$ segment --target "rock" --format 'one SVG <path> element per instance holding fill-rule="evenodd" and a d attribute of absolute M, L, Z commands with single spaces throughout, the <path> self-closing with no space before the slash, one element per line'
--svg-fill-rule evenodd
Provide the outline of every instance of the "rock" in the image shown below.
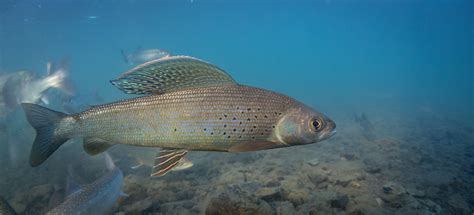
<path fill-rule="evenodd" d="M 154 211 L 159 210 L 159 206 L 158 204 L 154 205 L 151 197 L 148 197 L 148 198 L 138 201 L 137 201 L 132 204 L 123 206 L 123 211 L 124 209 L 125 214 L 132 214 L 141 213 L 141 212 L 150 210 Z"/>
<path fill-rule="evenodd" d="M 191 209 L 195 203 L 190 200 L 181 200 L 183 201 L 170 202 L 161 204 L 160 207 L 161 212 L 167 214 L 178 211 L 179 209 L 183 209 L 187 211 L 186 209 Z"/>
<path fill-rule="evenodd" d="M 381 172 L 381 168 L 379 164 L 375 160 L 369 159 L 364 159 L 363 162 L 365 166 L 364 169 L 367 173 L 373 174 Z"/>
<path fill-rule="evenodd" d="M 318 159 L 316 159 L 318 158 L 307 161 L 308 164 L 312 166 L 316 166 L 320 164 L 318 163 L 320 163 Z"/>
<path fill-rule="evenodd" d="M 284 194 L 284 198 L 292 203 L 296 206 L 300 205 L 308 201 L 310 197 L 309 193 L 311 192 L 307 189 L 298 189 L 296 190 L 286 190 Z"/>
<path fill-rule="evenodd" d="M 356 181 L 352 181 L 350 184 L 352 188 L 360 188 L 361 187 L 360 183 Z"/>
<path fill-rule="evenodd" d="M 292 203 L 287 201 L 283 201 L 285 202 L 275 202 L 274 204 L 275 212 L 277 215 L 281 215 L 294 214 L 296 213 L 296 211 Z"/>
<path fill-rule="evenodd" d="M 296 206 L 302 204 L 309 199 L 309 195 L 310 191 L 308 189 L 304 188 L 304 185 L 301 179 L 295 176 L 291 177 L 289 177 L 282 181 L 281 183 L 282 195 L 284 200 L 287 200 L 291 202 Z"/>
<path fill-rule="evenodd" d="M 357 158 L 354 154 L 350 154 L 346 153 L 347 154 L 343 154 L 341 157 L 342 159 L 350 161 L 355 160 Z"/>
<path fill-rule="evenodd" d="M 447 203 L 448 201 L 449 206 L 453 207 L 452 208 L 453 214 L 469 214 L 470 210 L 469 204 L 468 204 L 460 194 L 454 194 L 449 197 Z"/>
<path fill-rule="evenodd" d="M 255 193 L 256 196 L 268 202 L 276 201 L 282 198 L 281 190 L 278 188 L 274 187 L 268 188 L 270 187 L 266 187 L 262 188 L 259 188 Z"/>
<path fill-rule="evenodd" d="M 375 201 L 376 201 L 378 206 L 381 207 L 383 207 L 383 200 L 382 199 L 377 197 L 376 199 L 375 197 Z"/>
<path fill-rule="evenodd" d="M 419 199 L 418 202 L 429 211 L 435 213 L 433 214 L 438 214 L 440 213 L 442 209 L 441 206 L 440 206 L 434 202 L 428 199 Z"/>
<path fill-rule="evenodd" d="M 352 181 L 360 180 L 364 180 L 365 179 L 365 175 L 358 172 L 351 172 L 353 173 L 344 174 L 338 177 L 335 184 L 338 185 L 345 187 L 349 185 Z"/>
<path fill-rule="evenodd" d="M 355 209 L 351 211 L 347 214 L 350 215 L 364 215 L 363 211 L 359 209 Z"/>
<path fill-rule="evenodd" d="M 421 190 L 419 190 L 413 187 L 410 187 L 406 189 L 407 193 L 416 198 L 424 198 L 426 195 L 425 191 Z"/>
<path fill-rule="evenodd" d="M 405 204 L 407 196 L 407 193 L 404 187 L 394 182 L 387 182 L 382 188 L 382 193 L 381 197 L 384 201 L 386 204 L 387 202 L 390 207 L 396 208 L 400 208 Z"/>
<path fill-rule="evenodd" d="M 320 187 L 321 184 L 327 181 L 328 181 L 328 177 L 327 176 L 316 174 L 318 175 L 308 175 L 309 179 L 315 186 Z"/>
<path fill-rule="evenodd" d="M 223 191 L 218 192 L 210 197 L 206 205 L 205 214 L 213 215 L 222 214 L 236 215 L 245 214 L 273 214 L 272 209 L 268 203 L 260 199 L 254 194 L 241 188 L 238 184 L 226 187 Z"/>
<path fill-rule="evenodd" d="M 334 208 L 345 210 L 349 202 L 349 199 L 347 195 L 342 195 L 338 196 L 334 199 L 329 202 L 331 207 Z"/>
<path fill-rule="evenodd" d="M 55 190 L 53 184 L 42 184 L 44 185 L 39 185 L 32 188 L 26 191 L 18 193 L 13 198 L 10 203 L 13 208 L 19 213 L 32 214 L 41 213 L 39 214 L 45 213 L 50 199 Z"/>

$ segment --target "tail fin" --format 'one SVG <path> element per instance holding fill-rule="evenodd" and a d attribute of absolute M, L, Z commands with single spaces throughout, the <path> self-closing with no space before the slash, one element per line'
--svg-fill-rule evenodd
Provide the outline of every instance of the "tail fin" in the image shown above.
<path fill-rule="evenodd" d="M 63 113 L 55 111 L 49 109 L 35 104 L 27 103 L 22 103 L 22 106 L 25 112 L 28 121 L 31 125 L 36 131 L 36 137 L 33 144 L 31 151 L 30 158 L 30 165 L 34 167 L 39 165 L 42 163 L 55 151 L 65 142 L 70 138 L 66 137 L 60 136 L 54 133 L 56 129 L 62 119 L 69 116 Z"/>
<path fill-rule="evenodd" d="M 16 212 L 8 203 L 1 195 L 0 197 L 0 214 L 5 215 L 14 215 L 18 214 Z"/>

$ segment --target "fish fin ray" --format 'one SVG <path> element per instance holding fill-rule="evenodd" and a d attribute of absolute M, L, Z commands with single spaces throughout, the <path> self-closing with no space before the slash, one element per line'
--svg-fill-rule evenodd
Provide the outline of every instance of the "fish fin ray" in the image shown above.
<path fill-rule="evenodd" d="M 178 163 L 175 167 L 174 167 L 169 171 L 180 171 L 185 170 L 190 168 L 194 165 L 193 162 L 186 157 L 183 157 Z"/>
<path fill-rule="evenodd" d="M 130 94 L 160 94 L 177 91 L 185 89 L 200 87 L 233 84 L 237 84 L 230 75 L 223 70 L 209 63 L 193 57 L 185 56 L 172 56 L 157 59 L 144 63 L 126 72 L 114 80 L 109 81 L 115 86 L 124 92 Z"/>
<path fill-rule="evenodd" d="M 152 171 L 151 176 L 154 177 L 163 176 L 176 166 L 177 166 L 187 153 L 189 151 L 185 150 L 161 150 L 157 155 L 155 159 L 155 162 Z"/>
<path fill-rule="evenodd" d="M 83 146 L 85 151 L 90 155 L 94 155 L 99 154 L 105 151 L 113 145 L 109 142 L 105 140 L 99 138 L 95 138 L 91 137 L 92 138 L 84 138 L 84 141 Z"/>
<path fill-rule="evenodd" d="M 243 142 L 233 146 L 227 151 L 232 152 L 245 152 L 263 150 L 268 149 L 277 148 L 281 147 L 281 145 L 277 143 L 269 141 L 246 141 L 248 142 Z"/>

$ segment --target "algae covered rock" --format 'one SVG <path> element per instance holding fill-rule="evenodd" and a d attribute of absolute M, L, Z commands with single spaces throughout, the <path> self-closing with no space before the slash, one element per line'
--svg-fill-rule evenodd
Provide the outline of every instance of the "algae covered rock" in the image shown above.
<path fill-rule="evenodd" d="M 257 196 L 250 191 L 253 189 L 245 189 L 237 185 L 231 185 L 218 192 L 211 196 L 208 202 L 205 210 L 205 214 L 212 215 L 224 214 L 231 215 L 239 215 L 243 214 L 248 215 L 257 214 L 262 215 L 269 214 L 273 214 L 273 211 L 270 205 L 266 202 L 257 197 Z"/>

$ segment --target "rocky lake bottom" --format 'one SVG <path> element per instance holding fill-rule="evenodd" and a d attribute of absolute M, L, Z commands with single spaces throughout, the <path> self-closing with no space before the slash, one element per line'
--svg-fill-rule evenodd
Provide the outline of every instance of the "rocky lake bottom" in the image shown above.
<path fill-rule="evenodd" d="M 192 168 L 167 174 L 163 177 L 149 177 L 151 168 L 148 164 L 132 170 L 140 158 L 151 164 L 156 150 L 151 148 L 137 148 L 126 146 L 115 146 L 109 150 L 117 165 L 124 173 L 123 191 L 130 196 L 121 198 L 109 214 L 352 214 L 473 214 L 474 207 L 474 128 L 455 120 L 415 114 L 411 117 L 401 118 L 397 115 L 384 116 L 360 113 L 336 118 L 339 133 L 330 139 L 317 144 L 246 153 L 190 152 L 188 156 L 195 163 Z M 19 214 L 40 214 L 48 211 L 63 200 L 68 166 L 72 166 L 78 182 L 89 183 L 103 174 L 104 164 L 102 156 L 88 156 L 77 142 L 72 141 L 60 149 L 42 166 L 35 168 L 28 167 L 29 147 L 34 135 L 25 138 L 16 151 L 21 151 L 14 162 L 4 159 L 9 156 L 5 150 L 1 156 L 8 165 L 1 165 L 0 192 Z M 29 127 L 15 131 L 30 134 L 34 133 Z"/>

